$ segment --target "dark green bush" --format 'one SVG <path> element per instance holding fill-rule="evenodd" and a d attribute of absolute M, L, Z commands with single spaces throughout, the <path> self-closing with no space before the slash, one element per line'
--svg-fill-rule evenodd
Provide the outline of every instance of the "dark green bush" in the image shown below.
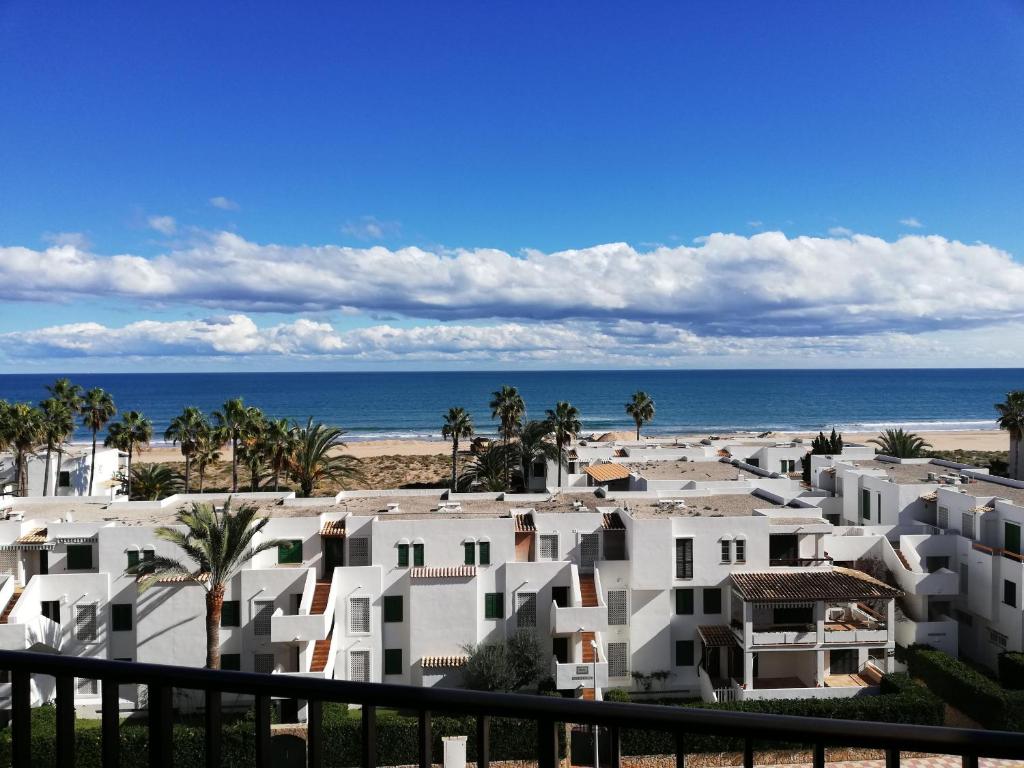
<path fill-rule="evenodd" d="M 1001 685 L 1006 689 L 1013 690 L 1024 690 L 1024 653 L 1014 652 L 1002 652 L 998 658 L 998 674 Z"/>
<path fill-rule="evenodd" d="M 921 645 L 908 647 L 905 654 L 909 673 L 912 677 L 920 679 L 935 694 L 987 728 L 998 729 L 1014 729 L 1013 715 L 1008 711 L 1008 694 L 999 684 L 968 665 L 943 652 L 928 646 Z"/>
<path fill-rule="evenodd" d="M 603 697 L 605 701 L 614 702 L 621 702 L 628 703 L 632 701 L 632 699 L 628 691 L 624 689 L 611 689 L 604 692 Z"/>

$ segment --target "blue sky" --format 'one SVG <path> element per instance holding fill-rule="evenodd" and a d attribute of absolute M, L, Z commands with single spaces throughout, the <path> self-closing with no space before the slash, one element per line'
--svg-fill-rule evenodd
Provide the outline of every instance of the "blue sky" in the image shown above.
<path fill-rule="evenodd" d="M 0 305 L 0 361 L 10 370 L 452 367 L 693 365 L 703 367 L 853 364 L 939 364 L 935 358 L 968 342 L 979 364 L 1010 365 L 1005 340 L 1020 332 L 1024 205 L 1024 3 L 649 3 L 641 8 L 599 3 L 322 3 L 299 9 L 272 4 L 182 2 L 158 8 L 122 3 L 7 2 L 0 6 L 0 280 L 16 287 Z M 229 269 L 267 277 L 281 293 L 234 284 Z M 120 257 L 152 261 L 157 274 L 138 274 L 128 286 Z M 726 296 L 738 280 L 748 297 L 734 306 L 700 299 Z M 567 302 L 542 290 L 552 284 L 587 297 Z M 132 339 L 120 356 L 104 352 L 110 338 Z M 339 286 L 352 270 L 361 272 L 362 292 Z M 435 297 L 416 288 L 443 274 Z M 322 286 L 338 286 L 337 302 L 317 294 Z M 631 273 L 637 284 L 631 293 L 615 283 Z M 921 262 L 948 267 L 945 276 L 921 269 Z M 535 302 L 517 295 L 536 279 Z M 60 281 L 81 267 L 78 287 Z M 717 232 L 738 240 L 708 241 Z"/>

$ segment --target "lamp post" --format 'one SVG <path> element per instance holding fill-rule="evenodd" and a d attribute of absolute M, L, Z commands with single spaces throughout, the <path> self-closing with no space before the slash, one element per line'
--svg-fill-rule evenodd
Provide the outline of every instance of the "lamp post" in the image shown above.
<path fill-rule="evenodd" d="M 600 768 L 599 755 L 599 727 L 596 723 L 593 727 L 593 756 L 594 768 Z M 594 640 L 590 640 L 593 656 L 593 685 L 596 701 L 597 677 L 598 651 L 597 643 Z"/>

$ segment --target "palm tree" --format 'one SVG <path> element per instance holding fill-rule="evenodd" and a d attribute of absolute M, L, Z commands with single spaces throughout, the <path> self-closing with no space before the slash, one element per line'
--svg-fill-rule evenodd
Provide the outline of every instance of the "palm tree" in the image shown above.
<path fill-rule="evenodd" d="M 564 447 L 570 443 L 574 437 L 578 435 L 582 428 L 578 409 L 565 401 L 558 401 L 554 409 L 546 410 L 546 417 L 550 427 L 550 431 L 554 433 L 557 450 L 558 476 L 558 487 L 561 488 L 563 455 Z"/>
<path fill-rule="evenodd" d="M 289 458 L 288 465 L 289 474 L 293 480 L 299 484 L 301 497 L 310 497 L 316 486 L 326 481 L 332 481 L 341 484 L 360 479 L 362 475 L 357 458 L 347 454 L 331 454 L 336 449 L 345 447 L 342 437 L 345 433 L 343 429 L 318 422 L 314 423 L 311 416 L 305 426 L 294 428 L 294 448 Z"/>
<path fill-rule="evenodd" d="M 504 477 L 505 489 L 509 489 L 509 467 L 508 462 L 511 457 L 509 449 L 511 440 L 519 430 L 525 411 L 525 402 L 515 387 L 506 385 L 492 393 L 492 399 L 489 404 L 491 409 L 491 418 L 499 420 L 499 432 L 503 439 L 505 449 L 503 453 L 506 463 L 504 469 Z"/>
<path fill-rule="evenodd" d="M 158 500 L 177 493 L 181 487 L 180 476 L 167 465 L 158 463 L 156 464 L 143 464 L 130 470 L 128 480 L 130 499 L 153 500 Z"/>
<path fill-rule="evenodd" d="M 632 395 L 631 401 L 625 405 L 625 412 L 632 417 L 636 426 L 636 439 L 640 441 L 640 431 L 643 424 L 651 422 L 655 415 L 655 406 L 654 402 L 646 392 L 638 391 Z"/>
<path fill-rule="evenodd" d="M 164 440 L 168 440 L 175 444 L 180 444 L 185 463 L 184 480 L 184 489 L 187 494 L 190 489 L 191 462 L 196 452 L 201 435 L 209 432 L 210 426 L 206 418 L 200 410 L 193 406 L 188 406 L 177 416 L 173 418 L 164 433 Z"/>
<path fill-rule="evenodd" d="M 105 447 L 113 447 L 127 454 L 127 494 L 131 499 L 132 491 L 132 464 L 134 455 L 137 450 L 141 451 L 151 443 L 153 433 L 152 422 L 137 411 L 132 410 L 122 414 L 121 420 L 110 425 L 104 443 Z"/>
<path fill-rule="evenodd" d="M 29 403 L 14 403 L 9 405 L 4 402 L 0 417 L 0 446 L 7 446 L 13 448 L 15 457 L 15 478 L 19 496 L 26 496 L 28 491 L 28 472 L 27 467 L 28 455 L 33 453 L 42 439 L 42 427 L 43 421 L 42 412 Z"/>
<path fill-rule="evenodd" d="M 215 437 L 212 429 L 206 428 L 197 434 L 193 456 L 199 480 L 198 492 L 203 494 L 206 469 L 218 465 L 221 459 L 220 442 Z"/>
<path fill-rule="evenodd" d="M 281 473 L 287 468 L 289 458 L 295 448 L 295 433 L 294 426 L 285 419 L 275 419 L 267 422 L 263 431 L 262 440 L 262 450 L 273 472 L 273 488 L 275 492 L 279 490 L 279 481 Z"/>
<path fill-rule="evenodd" d="M 1016 479 L 1024 479 L 1024 454 L 1021 444 L 1024 439 L 1024 390 L 1016 390 L 1008 393 L 1004 402 L 994 405 L 1000 415 L 997 421 L 1000 428 L 1008 431 L 1010 440 L 1008 460 L 1009 476 Z"/>
<path fill-rule="evenodd" d="M 516 451 L 514 446 L 507 448 L 502 444 L 492 444 L 490 447 L 476 455 L 469 463 L 465 465 L 458 479 L 457 488 L 465 491 L 477 489 L 489 492 L 500 492 L 507 488 L 506 470 L 512 460 L 508 455 L 509 451 Z"/>
<path fill-rule="evenodd" d="M 83 401 L 83 389 L 80 385 L 74 384 L 67 378 L 58 378 L 53 384 L 46 387 L 52 399 L 58 400 L 66 405 L 74 420 L 81 412 Z M 74 428 L 72 423 L 72 427 L 64 441 L 58 441 L 56 448 L 57 454 L 57 463 L 56 472 L 58 479 L 61 474 L 64 451 L 64 443 L 73 438 Z"/>
<path fill-rule="evenodd" d="M 902 428 L 890 429 L 886 430 L 877 437 L 868 440 L 879 447 L 876 452 L 886 455 L 899 458 L 917 458 L 922 456 L 927 448 L 932 446 L 923 438 L 912 432 L 905 432 Z"/>
<path fill-rule="evenodd" d="M 246 418 L 239 435 L 239 460 L 248 468 L 250 475 L 250 491 L 254 492 L 258 490 L 261 471 L 265 463 L 265 458 L 263 436 L 266 425 L 266 420 L 259 408 L 250 406 L 246 410 Z"/>
<path fill-rule="evenodd" d="M 238 482 L 238 443 L 243 429 L 249 417 L 248 411 L 244 405 L 242 398 L 234 398 L 225 402 L 221 410 L 212 412 L 213 417 L 216 423 L 216 432 L 223 442 L 230 442 L 232 447 L 231 468 L 231 489 L 233 493 L 237 492 Z"/>
<path fill-rule="evenodd" d="M 101 388 L 95 387 L 90 389 L 85 393 L 80 411 L 83 418 L 83 425 L 91 431 L 92 437 L 92 451 L 90 469 L 88 496 L 92 496 L 95 476 L 95 459 L 98 431 L 104 427 L 117 412 L 113 399 L 110 394 Z"/>
<path fill-rule="evenodd" d="M 519 457 L 521 462 L 524 481 L 529 477 L 530 466 L 536 461 L 557 461 L 559 457 L 559 449 L 552 438 L 552 428 L 548 421 L 531 420 L 525 424 L 521 430 L 519 441 Z"/>
<path fill-rule="evenodd" d="M 55 450 L 58 454 L 58 462 L 57 475 L 59 483 L 61 460 L 63 446 L 72 436 L 75 428 L 74 415 L 66 401 L 54 397 L 50 397 L 40 402 L 40 408 L 42 416 L 41 433 L 41 438 L 46 447 L 46 463 L 44 477 L 43 495 L 49 495 L 51 483 L 51 456 Z"/>
<path fill-rule="evenodd" d="M 212 669 L 220 668 L 220 622 L 226 587 L 246 562 L 261 552 L 278 547 L 283 541 L 277 540 L 256 541 L 258 536 L 269 521 L 269 517 L 257 517 L 257 506 L 243 504 L 236 513 L 232 511 L 230 498 L 220 513 L 213 505 L 197 503 L 177 514 L 177 527 L 161 527 L 156 530 L 157 537 L 179 547 L 182 559 L 160 555 L 127 569 L 125 574 L 138 576 L 140 590 L 145 590 L 163 578 L 172 577 L 184 578 L 206 589 L 206 634 L 207 646 L 206 667 Z"/>
<path fill-rule="evenodd" d="M 452 462 L 451 489 L 454 493 L 457 489 L 457 467 L 459 443 L 461 439 L 472 437 L 474 430 L 471 415 L 462 407 L 452 407 L 444 416 L 444 423 L 442 429 L 442 437 L 452 441 Z"/>

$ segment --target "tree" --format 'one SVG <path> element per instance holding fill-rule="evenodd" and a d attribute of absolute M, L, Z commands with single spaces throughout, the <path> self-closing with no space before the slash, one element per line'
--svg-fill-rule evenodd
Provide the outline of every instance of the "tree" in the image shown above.
<path fill-rule="evenodd" d="M 566 401 L 558 401 L 554 409 L 548 409 L 546 413 L 550 428 L 555 436 L 555 443 L 557 447 L 558 479 L 558 487 L 561 488 L 562 480 L 563 450 L 578 435 L 582 428 L 579 410 Z"/>
<path fill-rule="evenodd" d="M 221 459 L 220 444 L 212 429 L 207 429 L 198 434 L 193 456 L 199 480 L 198 492 L 203 494 L 205 482 L 206 469 L 218 465 Z"/>
<path fill-rule="evenodd" d="M 912 432 L 905 432 L 902 428 L 891 429 L 886 430 L 877 437 L 867 441 L 880 447 L 875 452 L 899 458 L 917 458 L 922 456 L 927 448 L 932 447 L 925 439 Z"/>
<path fill-rule="evenodd" d="M 240 461 L 245 464 L 250 474 L 250 491 L 254 492 L 258 490 L 261 472 L 265 465 L 266 456 L 264 450 L 264 441 L 263 437 L 266 425 L 266 420 L 259 408 L 249 406 L 246 410 L 247 417 L 240 431 L 239 440 Z"/>
<path fill-rule="evenodd" d="M 44 477 L 43 496 L 50 494 L 51 483 L 51 455 L 56 451 L 58 455 L 58 467 L 57 471 L 58 483 L 63 450 L 63 446 L 73 435 L 75 427 L 74 414 L 70 409 L 66 401 L 51 396 L 40 403 L 40 409 L 42 418 L 41 429 L 41 439 L 46 448 L 46 463 Z"/>
<path fill-rule="evenodd" d="M 0 446 L 6 446 L 13 449 L 15 458 L 15 480 L 19 496 L 26 496 L 28 492 L 28 456 L 33 453 L 42 440 L 43 424 L 42 412 L 29 403 L 17 403 L 9 404 L 3 403 L 0 409 Z"/>
<path fill-rule="evenodd" d="M 129 499 L 155 501 L 178 493 L 182 486 L 180 477 L 167 464 L 143 464 L 130 470 L 130 475 L 128 479 Z"/>
<path fill-rule="evenodd" d="M 259 517 L 257 506 L 244 504 L 236 512 L 232 511 L 230 498 L 220 513 L 213 505 L 196 503 L 189 509 L 180 511 L 177 516 L 178 527 L 160 527 L 155 532 L 157 537 L 176 546 L 181 552 L 181 559 L 160 555 L 126 569 L 126 574 L 139 577 L 139 589 L 144 591 L 164 577 L 182 577 L 206 589 L 206 668 L 220 669 L 220 628 L 222 608 L 227 585 L 245 563 L 261 552 L 278 547 L 283 541 L 275 539 L 253 543 L 268 522 L 269 517 Z"/>
<path fill-rule="evenodd" d="M 1000 428 L 1007 431 L 1009 435 L 1008 473 L 1011 478 L 1024 479 L 1024 449 L 1021 444 L 1024 439 L 1024 390 L 1016 390 L 1008 393 L 1005 402 L 994 405 L 999 415 L 997 422 Z"/>
<path fill-rule="evenodd" d="M 506 462 L 504 468 L 504 482 L 505 490 L 509 488 L 509 462 L 511 455 L 509 448 L 512 439 L 519 430 L 525 411 L 525 402 L 515 387 L 506 385 L 493 393 L 490 405 L 492 419 L 499 419 L 499 432 L 503 440 L 505 450 L 503 454 Z"/>
<path fill-rule="evenodd" d="M 511 463 L 518 463 L 517 457 L 510 457 L 509 453 L 517 453 L 515 446 L 506 447 L 502 444 L 493 444 L 472 458 L 464 467 L 458 479 L 457 488 L 464 491 L 475 489 L 491 492 L 499 492 L 508 488 L 506 470 Z"/>
<path fill-rule="evenodd" d="M 640 431 L 643 424 L 651 422 L 655 415 L 655 406 L 654 402 L 646 392 L 638 391 L 632 395 L 631 401 L 625 405 L 625 410 L 627 414 L 633 418 L 636 426 L 636 438 L 639 442 L 640 436 Z"/>
<path fill-rule="evenodd" d="M 273 490 L 278 492 L 280 475 L 286 470 L 290 456 L 294 451 L 296 442 L 294 425 L 290 424 L 286 418 L 267 421 L 262 436 L 262 450 L 273 474 Z"/>
<path fill-rule="evenodd" d="M 111 395 L 101 388 L 95 387 L 88 390 L 84 396 L 81 411 L 84 426 L 90 430 L 92 437 L 92 445 L 88 492 L 89 496 L 93 496 L 95 472 L 95 461 L 97 441 L 97 433 L 116 415 L 117 411 L 115 404 Z"/>
<path fill-rule="evenodd" d="M 178 415 L 173 418 L 164 433 L 164 440 L 180 445 L 182 455 L 185 461 L 184 482 L 184 489 L 187 494 L 190 490 L 190 484 L 191 464 L 203 435 L 208 435 L 210 428 L 209 422 L 200 410 L 193 406 L 188 406 Z"/>
<path fill-rule="evenodd" d="M 537 636 L 528 630 L 519 630 L 506 641 L 463 646 L 468 658 L 463 670 L 465 687 L 473 690 L 490 691 L 518 691 L 536 684 L 548 674 L 548 668 Z"/>
<path fill-rule="evenodd" d="M 819 455 L 832 456 L 841 454 L 843 450 L 843 440 L 841 435 L 833 428 L 830 435 L 826 437 L 822 431 L 812 440 L 811 451 L 805 454 L 802 464 L 802 477 L 804 482 L 810 483 L 811 479 L 811 455 Z"/>
<path fill-rule="evenodd" d="M 522 468 L 522 475 L 525 483 L 530 474 L 530 466 L 537 461 L 557 461 L 559 457 L 559 450 L 554 441 L 550 422 L 546 421 L 531 420 L 524 425 L 520 432 L 519 447 L 519 457 Z"/>
<path fill-rule="evenodd" d="M 54 383 L 46 388 L 52 399 L 64 403 L 72 417 L 72 428 L 68 431 L 66 439 L 57 442 L 56 446 L 57 456 L 57 464 L 56 471 L 58 479 L 61 474 L 64 451 L 64 444 L 72 438 L 74 433 L 74 420 L 81 412 L 83 401 L 83 389 L 80 385 L 74 384 L 67 378 L 58 378 Z"/>
<path fill-rule="evenodd" d="M 238 442 L 249 415 L 241 397 L 227 400 L 220 410 L 212 413 L 215 423 L 215 433 L 221 442 L 230 442 L 232 450 L 231 463 L 231 492 L 236 494 L 238 485 Z"/>
<path fill-rule="evenodd" d="M 290 477 L 299 484 L 301 497 L 310 497 L 316 486 L 330 480 L 341 485 L 362 478 L 358 459 L 350 455 L 332 453 L 337 449 L 346 447 L 342 439 L 345 433 L 343 429 L 318 422 L 314 423 L 311 416 L 305 426 L 294 428 L 294 448 L 289 458 L 288 469 Z"/>
<path fill-rule="evenodd" d="M 131 499 L 132 491 L 132 463 L 135 452 L 143 450 L 151 442 L 153 433 L 152 422 L 137 411 L 132 410 L 122 414 L 121 420 L 111 424 L 104 442 L 104 446 L 116 448 L 127 454 L 127 494 Z"/>
<path fill-rule="evenodd" d="M 460 440 L 472 437 L 474 430 L 471 415 L 463 407 L 452 407 L 444 416 L 444 422 L 442 428 L 442 437 L 452 442 L 452 456 L 451 491 L 455 492 L 457 488 L 457 481 L 458 475 L 457 470 L 458 452 Z"/>

